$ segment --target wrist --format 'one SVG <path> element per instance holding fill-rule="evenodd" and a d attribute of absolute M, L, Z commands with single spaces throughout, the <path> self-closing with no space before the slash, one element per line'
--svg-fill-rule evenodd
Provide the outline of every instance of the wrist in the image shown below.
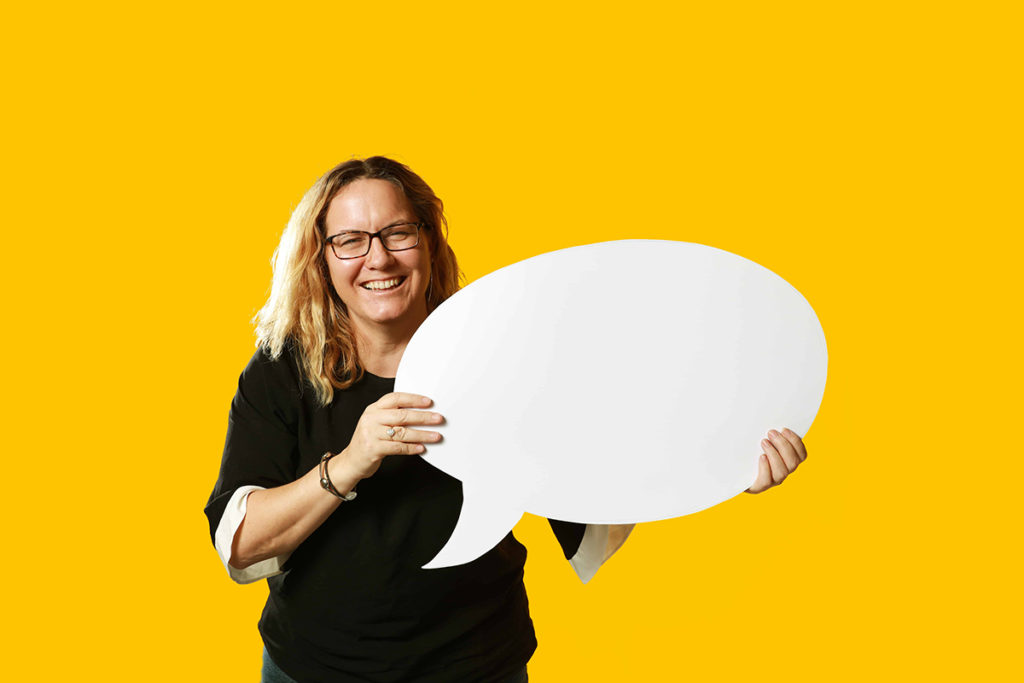
<path fill-rule="evenodd" d="M 326 464 L 326 469 L 331 482 L 339 492 L 344 494 L 350 492 L 358 483 L 362 478 L 350 465 L 346 449 L 332 457 Z"/>

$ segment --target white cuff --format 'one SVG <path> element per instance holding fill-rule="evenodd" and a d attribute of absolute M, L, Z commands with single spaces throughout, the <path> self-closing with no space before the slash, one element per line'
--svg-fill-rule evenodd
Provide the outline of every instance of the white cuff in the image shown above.
<path fill-rule="evenodd" d="M 260 561 L 244 569 L 238 569 L 230 565 L 232 543 L 238 528 L 245 517 L 248 494 L 255 490 L 263 490 L 264 487 L 249 485 L 238 488 L 233 494 L 229 501 L 215 533 L 215 547 L 230 577 L 236 582 L 242 584 L 252 583 L 281 573 L 281 568 L 285 561 L 290 557 L 290 553 Z"/>
<path fill-rule="evenodd" d="M 609 534 L 609 525 L 588 524 L 577 552 L 569 561 L 581 581 L 585 584 L 591 580 L 603 563 Z"/>

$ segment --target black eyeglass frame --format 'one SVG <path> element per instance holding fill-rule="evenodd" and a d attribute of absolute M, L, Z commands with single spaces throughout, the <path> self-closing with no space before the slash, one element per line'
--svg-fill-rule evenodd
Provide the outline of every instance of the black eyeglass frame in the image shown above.
<path fill-rule="evenodd" d="M 422 222 L 415 222 L 401 223 L 385 227 L 381 230 L 374 233 L 370 233 L 363 231 L 347 231 L 333 235 L 325 239 L 330 246 L 333 254 L 340 260 L 346 260 L 365 257 L 369 252 L 372 246 L 372 240 L 377 237 L 386 251 L 393 252 L 398 252 L 416 248 L 419 244 L 420 238 L 420 231 L 425 230 L 429 228 L 429 224 Z M 411 225 L 416 227 L 416 241 L 413 245 L 397 249 L 390 249 L 380 235 L 386 231 L 401 227 Z M 336 250 L 334 240 L 337 238 L 352 235 L 367 235 L 366 251 L 362 254 L 357 256 L 340 256 Z"/>

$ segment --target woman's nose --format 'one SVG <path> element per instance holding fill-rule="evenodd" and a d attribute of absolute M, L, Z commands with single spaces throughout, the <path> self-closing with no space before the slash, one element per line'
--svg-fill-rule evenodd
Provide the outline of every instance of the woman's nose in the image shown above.
<path fill-rule="evenodd" d="M 369 251 L 365 258 L 365 264 L 371 267 L 380 267 L 389 263 L 392 258 L 391 252 L 386 250 L 379 236 L 375 236 L 376 239 L 371 238 Z"/>

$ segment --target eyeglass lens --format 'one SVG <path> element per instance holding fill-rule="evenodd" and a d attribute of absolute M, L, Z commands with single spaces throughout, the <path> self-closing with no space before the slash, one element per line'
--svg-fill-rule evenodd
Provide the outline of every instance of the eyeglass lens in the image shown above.
<path fill-rule="evenodd" d="M 365 255 L 369 252 L 372 236 L 364 232 L 350 232 L 337 235 L 332 241 L 332 247 L 339 258 L 353 258 Z M 399 251 L 412 248 L 418 245 L 418 226 L 414 224 L 404 224 L 384 229 L 378 235 L 386 249 L 390 251 Z"/>

